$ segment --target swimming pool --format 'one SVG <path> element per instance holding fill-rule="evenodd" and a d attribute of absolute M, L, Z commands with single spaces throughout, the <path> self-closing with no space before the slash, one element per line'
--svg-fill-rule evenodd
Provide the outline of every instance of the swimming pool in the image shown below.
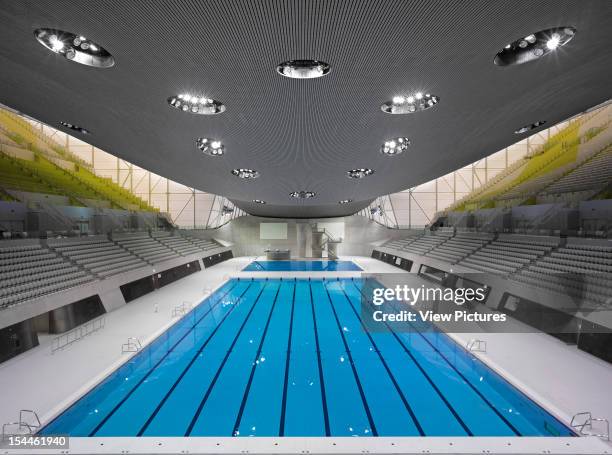
<path fill-rule="evenodd" d="M 361 271 L 363 270 L 352 261 L 332 260 L 264 260 L 260 261 L 253 261 L 242 270 L 251 272 L 254 271 L 321 271 L 325 272 L 334 271 Z"/>
<path fill-rule="evenodd" d="M 361 291 L 374 282 L 360 279 L 232 279 L 163 334 L 41 430 L 41 434 L 68 434 L 72 436 L 566 436 L 574 434 L 560 422 L 442 333 L 405 333 L 392 330 L 388 333 L 368 333 L 362 330 L 360 317 Z"/>

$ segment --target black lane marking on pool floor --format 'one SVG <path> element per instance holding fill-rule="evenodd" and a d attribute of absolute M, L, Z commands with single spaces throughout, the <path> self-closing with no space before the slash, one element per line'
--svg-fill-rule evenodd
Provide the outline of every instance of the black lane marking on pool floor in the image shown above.
<path fill-rule="evenodd" d="M 293 279 L 293 291 L 291 312 L 290 319 L 290 323 L 287 346 L 287 354 L 285 368 L 284 381 L 281 412 L 279 428 L 279 436 L 284 436 L 285 428 L 285 423 L 287 400 L 289 371 L 290 365 L 290 359 L 292 342 L 293 320 L 294 316 L 295 300 L 296 287 L 297 287 L 296 279 Z"/>
<path fill-rule="evenodd" d="M 518 436 L 522 436 L 522 435 L 507 418 L 500 413 L 498 409 L 471 383 L 448 359 L 439 349 L 432 344 L 419 330 L 415 330 L 425 341 L 428 344 L 436 351 L 439 355 L 462 379 L 491 409 L 508 427 L 511 430 Z M 394 305 L 394 309 L 398 309 L 396 305 Z M 408 323 L 412 326 L 414 324 Z"/>
<path fill-rule="evenodd" d="M 350 307 L 357 318 L 365 334 L 366 334 L 386 371 L 394 386 L 400 398 L 411 418 L 421 437 L 425 435 L 424 431 L 413 410 L 400 387 L 395 377 L 391 371 L 390 368 L 385 360 L 373 338 L 367 329 L 359 314 L 354 307 L 343 286 L 342 291 L 347 301 L 348 306 Z"/>
<path fill-rule="evenodd" d="M 523 436 L 512 424 L 480 391 L 452 364 L 444 354 L 425 337 L 421 331 L 417 330 L 416 331 L 441 357 L 463 380 L 493 411 L 517 436 Z M 393 305 L 395 309 L 398 309 L 397 304 Z M 412 327 L 413 324 L 409 322 Z"/>
<path fill-rule="evenodd" d="M 237 286 L 238 280 L 225 294 L 223 294 L 214 305 L 208 309 L 208 311 L 193 324 L 189 331 L 186 332 L 160 359 L 135 385 L 115 406 L 98 424 L 89 434 L 90 437 L 94 436 L 110 418 L 127 400 L 135 391 L 164 360 L 180 342 L 190 334 L 196 326 L 198 324 L 218 305 L 221 300 Z M 173 326 L 163 333 L 167 333 Z M 180 324 L 180 320 L 175 324 Z M 147 346 L 151 346 L 154 341 Z M 250 287 L 250 283 L 247 288 Z"/>
<path fill-rule="evenodd" d="M 318 368 L 323 411 L 324 415 L 325 433 L 326 436 L 331 436 L 331 432 L 328 411 L 326 394 L 321 355 L 318 334 L 318 330 L 314 305 L 311 281 L 309 277 L 308 284 L 314 329 L 314 333 Z"/>
<path fill-rule="evenodd" d="M 352 356 L 338 317 L 328 290 L 325 284 L 326 279 L 323 279 L 323 286 L 327 294 L 332 311 L 337 324 L 337 327 L 340 333 L 349 361 L 363 404 L 373 436 L 378 436 L 378 432 L 375 425 L 371 411 L 368 405 L 362 385 L 356 370 Z"/>
<path fill-rule="evenodd" d="M 222 362 L 208 387 L 206 392 L 201 401 L 186 431 L 184 437 L 189 437 L 199 417 L 204 406 L 210 395 L 227 360 L 231 354 L 234 347 L 238 339 L 254 310 L 264 290 L 268 284 L 267 280 L 262 287 L 247 315 L 231 343 Z"/>
<path fill-rule="evenodd" d="M 282 282 L 278 284 L 278 286 L 274 298 L 273 304 L 265 325 L 251 369 L 248 381 L 244 391 L 239 410 L 233 428 L 232 436 L 237 436 L 246 404 L 249 395 L 258 362 L 257 361 L 261 355 L 261 353 L 270 323 L 276 305 Z"/>
<path fill-rule="evenodd" d="M 523 436 L 514 425 L 502 414 L 500 412 L 465 376 L 452 364 L 444 354 L 427 339 L 423 334 L 419 332 L 422 337 L 444 360 L 463 380 L 494 412 L 517 436 Z"/>
<path fill-rule="evenodd" d="M 153 412 L 146 421 L 137 434 L 137 436 L 142 436 L 150 424 L 154 419 L 176 388 L 196 360 L 220 328 L 224 322 L 234 310 L 237 305 L 233 305 L 222 318 L 200 347 L 198 349 L 190 361 L 156 407 Z M 253 282 L 252 280 L 249 284 L 236 300 L 238 303 L 250 288 Z"/>
<path fill-rule="evenodd" d="M 389 324 L 388 322 L 384 321 L 383 322 L 407 355 L 410 357 L 413 362 L 430 384 L 455 418 L 469 436 L 474 436 L 474 435 L 467 425 L 459 415 L 433 380 L 414 356 L 411 351 L 407 348 L 401 339 Z M 363 297 L 369 302 L 366 295 L 353 283 Z"/>

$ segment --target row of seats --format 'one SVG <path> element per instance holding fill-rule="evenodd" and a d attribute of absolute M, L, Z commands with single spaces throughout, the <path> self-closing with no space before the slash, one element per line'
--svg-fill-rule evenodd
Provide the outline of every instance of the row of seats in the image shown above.
<path fill-rule="evenodd" d="M 474 269 L 497 274 L 508 275 L 516 272 L 531 262 L 536 260 L 551 251 L 557 241 L 544 239 L 540 240 L 535 240 L 532 238 L 523 238 L 515 236 L 497 239 L 486 245 L 481 249 L 470 255 L 461 261 L 461 264 Z"/>
<path fill-rule="evenodd" d="M 568 152 L 575 150 L 575 159 L 571 159 L 566 163 L 517 185 L 500 195 L 498 198 L 504 200 L 523 199 L 541 192 L 548 193 L 547 187 L 553 188 L 552 194 L 566 192 L 565 190 L 559 191 L 555 191 L 555 185 L 561 179 L 565 179 L 564 174 L 567 178 L 566 181 L 579 181 L 582 186 L 587 181 L 586 187 L 589 189 L 597 188 L 598 184 L 589 179 L 582 179 L 586 175 L 590 175 L 589 168 L 593 167 L 595 162 L 601 161 L 601 141 L 606 139 L 600 137 L 598 141 L 590 142 L 594 135 L 584 135 L 580 147 L 576 144 L 568 146 Z M 571 152 L 568 157 L 573 158 Z M 563 184 L 556 188 L 559 190 Z M 603 182 L 606 183 L 609 179 Z"/>
<path fill-rule="evenodd" d="M 206 252 L 220 246 L 213 241 L 179 236 L 160 235 L 155 239 L 145 233 L 123 235 L 113 241 L 103 237 L 72 239 L 49 239 L 46 247 L 38 243 L 6 246 L 0 248 L 0 308 L 6 308 L 39 296 L 60 291 L 96 280 L 179 257 Z"/>
<path fill-rule="evenodd" d="M 605 304 L 609 306 L 612 301 L 612 275 L 608 274 L 588 274 L 566 273 L 554 267 L 536 265 L 532 265 L 528 269 L 524 270 L 513 278 L 518 281 L 555 292 L 571 296 L 579 301 L 583 310 L 600 307 Z"/>
<path fill-rule="evenodd" d="M 201 252 L 200 248 L 182 237 L 178 236 L 169 236 L 167 237 L 162 237 L 158 239 L 161 243 L 175 251 L 181 255 L 184 256 L 192 254 L 196 254 Z"/>
<path fill-rule="evenodd" d="M 518 236 L 508 236 L 494 240 L 487 234 L 475 234 L 463 233 L 453 237 L 448 237 L 437 235 L 427 235 L 417 238 L 403 239 L 407 243 L 401 245 L 401 250 L 442 260 L 453 264 L 457 263 L 476 270 L 505 275 L 509 275 L 516 272 L 531 262 L 551 251 L 558 241 L 554 239 L 546 239 L 522 238 Z M 386 247 L 400 250 L 395 246 L 400 244 L 398 240 L 386 243 Z"/>
<path fill-rule="evenodd" d="M 445 242 L 440 244 L 424 255 L 431 257 L 455 264 L 480 248 L 481 248 L 491 240 L 488 236 L 480 236 L 465 234 L 461 234 L 451 238 Z"/>
<path fill-rule="evenodd" d="M 33 244 L 29 245 L 17 246 L 10 247 L 6 247 L 0 248 L 0 254 L 3 258 L 10 254 L 17 254 L 16 258 L 17 257 L 23 255 L 28 255 L 29 252 L 38 250 L 41 246 L 38 244 Z"/>
<path fill-rule="evenodd" d="M 397 250 L 401 250 L 406 246 L 421 236 L 413 236 L 411 237 L 403 238 L 399 239 L 395 239 L 391 241 L 386 243 L 384 246 L 388 248 L 396 249 Z"/>
<path fill-rule="evenodd" d="M 89 282 L 95 279 L 91 274 L 81 269 L 76 265 L 66 261 L 55 252 L 38 244 L 34 245 L 17 245 L 0 249 L 0 308 L 6 308 L 17 304 L 23 301 L 85 283 Z"/>
<path fill-rule="evenodd" d="M 582 305 L 583 310 L 612 304 L 612 246 L 605 246 L 600 243 L 591 245 L 569 241 L 565 246 L 559 246 L 559 239 L 551 237 L 539 237 L 503 236 L 490 242 L 485 235 L 471 237 L 466 234 L 459 234 L 422 255 L 462 265 L 476 270 L 508 276 L 512 279 L 523 283 L 571 296 Z M 384 245 L 390 249 L 400 244 L 406 252 L 405 244 L 397 240 Z M 410 245 L 414 240 L 406 240 Z"/>
<path fill-rule="evenodd" d="M 583 255 L 581 251 L 577 249 L 560 248 L 556 251 L 552 252 L 546 260 L 553 264 L 557 264 L 571 268 L 578 273 L 596 271 L 594 272 L 612 273 L 612 255 L 603 253 L 597 256 L 591 255 Z"/>
<path fill-rule="evenodd" d="M 556 194 L 581 191 L 604 187 L 612 181 L 612 148 L 609 147 L 584 164 L 555 182 L 542 191 L 546 194 Z"/>
<path fill-rule="evenodd" d="M 209 240 L 205 240 L 179 235 L 170 235 L 168 232 L 160 231 L 152 233 L 152 237 L 144 233 L 125 235 L 114 239 L 119 245 L 151 264 L 156 264 L 171 259 L 182 256 L 186 256 L 194 254 L 207 253 L 211 250 L 220 247 L 216 242 Z"/>
<path fill-rule="evenodd" d="M 49 242 L 49 245 L 66 257 L 99 276 L 105 277 L 125 272 L 146 266 L 147 263 L 123 248 L 106 239 L 86 239 L 75 242 Z"/>
<path fill-rule="evenodd" d="M 5 255 L 0 252 L 0 272 L 19 270 L 27 268 L 34 264 L 47 262 L 52 259 L 57 257 L 54 253 L 40 247 L 36 250 L 30 252 L 30 254 L 21 256 L 13 257 L 11 253 Z"/>
<path fill-rule="evenodd" d="M 206 252 L 208 251 L 219 247 L 219 244 L 211 240 L 199 239 L 195 237 L 191 237 L 187 236 L 186 239 L 195 245 L 199 247 L 202 251 Z"/>
<path fill-rule="evenodd" d="M 541 189 L 550 184 L 559 177 L 563 170 L 569 167 L 569 165 L 554 171 L 548 172 L 534 178 L 530 179 L 523 183 L 516 186 L 497 197 L 502 200 L 523 199 L 530 195 L 538 193 Z"/>
<path fill-rule="evenodd" d="M 63 259 L 59 257 L 55 257 L 43 262 L 38 262 L 30 267 L 28 267 L 28 271 L 33 272 L 44 272 L 55 269 L 65 263 Z M 22 269 L 9 269 L 6 271 L 0 272 L 0 284 L 5 280 L 9 280 L 23 275 Z"/>
<path fill-rule="evenodd" d="M 404 247 L 404 250 L 417 254 L 424 254 L 435 247 L 444 242 L 449 238 L 445 236 L 430 235 L 426 235 L 416 239 L 409 243 Z"/>
<path fill-rule="evenodd" d="M 16 305 L 24 301 L 57 292 L 93 281 L 95 279 L 83 271 L 78 271 L 73 273 L 67 274 L 57 277 L 48 278 L 36 282 L 19 292 L 4 297 L 0 297 L 0 308 L 3 309 Z"/>
<path fill-rule="evenodd" d="M 118 244 L 132 253 L 150 264 L 155 264 L 175 258 L 178 254 L 165 245 L 161 243 L 147 234 L 135 234 L 114 239 Z"/>

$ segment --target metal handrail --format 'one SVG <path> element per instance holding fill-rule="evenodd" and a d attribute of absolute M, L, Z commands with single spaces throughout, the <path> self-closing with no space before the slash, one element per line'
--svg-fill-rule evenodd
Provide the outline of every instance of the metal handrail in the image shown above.
<path fill-rule="evenodd" d="M 467 342 L 466 347 L 467 350 L 473 352 L 482 352 L 486 353 L 487 351 L 487 344 L 485 340 L 476 339 L 472 339 Z"/>
<path fill-rule="evenodd" d="M 601 438 L 610 441 L 610 426 L 608 420 L 604 418 L 594 418 L 590 411 L 584 411 L 576 414 L 572 417 L 570 424 L 573 428 L 577 430 L 581 435 L 588 436 L 593 436 Z M 592 431 L 592 422 L 601 422 L 605 423 L 605 433 L 597 433 Z M 581 417 L 586 417 L 582 423 L 576 423 L 576 419 Z M 588 428 L 588 431 L 585 431 L 585 428 Z"/>
<path fill-rule="evenodd" d="M 38 428 L 42 425 L 41 424 L 38 414 L 35 411 L 27 409 L 23 409 L 19 411 L 19 418 L 20 422 L 26 425 L 31 428 Z M 36 425 L 32 425 L 25 422 L 23 418 L 24 413 L 30 414 L 32 417 L 33 415 L 36 420 Z"/>
<path fill-rule="evenodd" d="M 12 425 L 17 425 L 20 431 L 24 427 L 28 429 L 28 434 L 34 434 L 35 430 L 41 427 L 41 423 L 38 415 L 35 411 L 27 409 L 23 409 L 19 411 L 19 422 L 9 422 L 2 425 L 2 442 L 6 439 L 7 434 L 14 434 L 12 433 L 7 433 L 6 428 Z M 24 419 L 24 413 L 34 416 L 36 420 L 36 424 L 26 422 Z"/>
<path fill-rule="evenodd" d="M 188 308 L 190 304 L 190 302 L 184 301 L 180 304 L 178 304 L 174 306 L 172 313 L 172 318 L 177 317 L 185 315 L 188 311 Z"/>
<path fill-rule="evenodd" d="M 77 327 L 54 338 L 52 342 L 51 349 L 52 354 L 59 350 L 60 350 L 105 327 L 105 316 L 103 315 L 99 317 L 89 321 Z"/>
<path fill-rule="evenodd" d="M 28 429 L 29 434 L 34 434 L 33 428 L 28 424 L 23 422 L 9 422 L 2 425 L 2 439 L 0 440 L 4 441 L 5 440 L 7 435 L 14 435 L 14 433 L 7 433 L 6 431 L 6 427 L 8 427 L 12 425 L 18 425 L 19 429 L 24 428 L 22 427 L 27 427 Z"/>
<path fill-rule="evenodd" d="M 127 337 L 127 342 L 122 344 L 122 354 L 128 352 L 137 352 L 141 350 L 142 349 L 142 345 L 139 339 L 135 337 Z"/>

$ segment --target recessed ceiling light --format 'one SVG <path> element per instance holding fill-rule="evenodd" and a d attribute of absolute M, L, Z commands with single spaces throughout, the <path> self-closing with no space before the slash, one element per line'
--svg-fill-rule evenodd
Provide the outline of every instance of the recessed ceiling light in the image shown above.
<path fill-rule="evenodd" d="M 115 62 L 113 57 L 108 51 L 98 44 L 82 36 L 61 30 L 46 28 L 39 28 L 34 31 L 34 34 L 39 43 L 51 51 L 58 54 L 71 61 L 92 67 L 105 68 L 112 67 Z"/>
<path fill-rule="evenodd" d="M 391 101 L 387 101 L 381 105 L 381 110 L 386 113 L 393 114 L 407 114 L 425 110 L 431 108 L 439 102 L 439 97 L 429 94 L 424 94 L 421 92 L 416 92 L 418 93 L 407 95 L 409 94 L 394 96 Z"/>
<path fill-rule="evenodd" d="M 545 121 L 538 121 L 536 122 L 522 127 L 514 131 L 515 134 L 523 134 L 529 131 L 537 128 L 545 124 L 547 122 Z"/>
<path fill-rule="evenodd" d="M 266 201 L 258 199 L 253 199 L 252 203 L 253 202 L 257 204 L 266 204 Z"/>
<path fill-rule="evenodd" d="M 352 199 L 346 199 L 338 201 L 339 204 L 347 204 L 352 202 Z"/>
<path fill-rule="evenodd" d="M 234 169 L 230 172 L 234 175 L 242 179 L 253 179 L 257 178 L 261 175 L 258 171 L 250 169 L 238 168 L 240 169 Z"/>
<path fill-rule="evenodd" d="M 290 192 L 290 197 L 300 199 L 307 199 L 312 198 L 316 196 L 316 193 L 311 191 L 295 191 L 291 193 Z"/>
<path fill-rule="evenodd" d="M 169 105 L 184 112 L 203 115 L 212 115 L 221 113 L 225 111 L 225 105 L 216 100 L 201 96 L 196 96 L 185 93 L 169 97 L 167 101 Z"/>
<path fill-rule="evenodd" d="M 494 63 L 500 66 L 505 66 L 525 63 L 542 57 L 552 52 L 558 48 L 566 44 L 574 37 L 576 30 L 574 27 L 567 26 L 548 29 L 540 31 L 519 39 L 507 45 L 495 55 Z"/>
<path fill-rule="evenodd" d="M 60 124 L 63 127 L 82 134 L 90 134 L 90 131 L 77 125 L 72 124 L 67 122 L 61 121 Z"/>
<path fill-rule="evenodd" d="M 315 60 L 290 60 L 292 61 L 287 61 L 280 64 L 276 67 L 278 73 L 286 77 L 300 79 L 308 79 L 321 77 L 329 73 L 330 69 L 330 65 L 324 62 Z"/>
<path fill-rule="evenodd" d="M 381 147 L 381 153 L 387 156 L 396 156 L 402 153 L 407 149 L 410 144 L 410 140 L 406 137 L 398 137 L 385 141 Z"/>
<path fill-rule="evenodd" d="M 225 150 L 224 146 L 221 141 L 215 139 L 207 138 L 198 138 L 196 141 L 196 145 L 200 151 L 211 156 L 219 156 L 223 155 Z"/>
<path fill-rule="evenodd" d="M 371 169 L 367 168 L 357 168 L 359 169 L 354 169 L 347 171 L 347 176 L 352 179 L 360 179 L 373 174 L 375 172 Z"/>

